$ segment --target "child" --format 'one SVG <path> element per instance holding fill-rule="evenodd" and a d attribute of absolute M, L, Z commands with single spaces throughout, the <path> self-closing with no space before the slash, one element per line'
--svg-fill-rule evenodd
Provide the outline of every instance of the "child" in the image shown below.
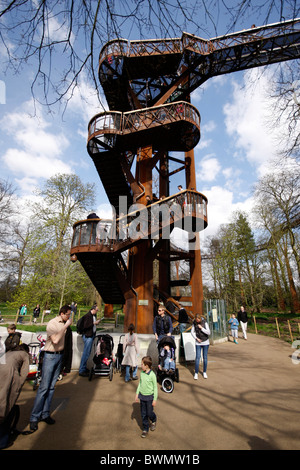
<path fill-rule="evenodd" d="M 5 341 L 5 343 L 6 351 L 15 350 L 19 350 L 19 347 L 21 343 L 21 333 L 17 332 L 16 331 L 16 325 L 14 324 L 10 324 L 7 328 L 8 335 Z"/>
<path fill-rule="evenodd" d="M 141 363 L 142 371 L 140 375 L 140 379 L 139 384 L 137 388 L 135 400 L 137 403 L 140 399 L 140 405 L 143 427 L 143 431 L 141 437 L 144 438 L 147 436 L 149 429 L 149 419 L 151 422 L 150 430 L 155 431 L 157 418 L 154 412 L 153 408 L 156 404 L 158 394 L 157 383 L 157 379 L 155 374 L 153 370 L 151 370 L 152 364 L 152 360 L 150 356 L 144 356 Z"/>
<path fill-rule="evenodd" d="M 163 362 L 163 369 L 167 371 L 172 370 L 174 371 L 175 369 L 175 364 L 173 352 L 170 347 L 170 345 L 166 344 L 163 348 L 160 354 L 162 362 Z M 161 369 L 161 365 L 159 365 L 160 370 Z"/>
<path fill-rule="evenodd" d="M 230 319 L 228 323 L 230 324 L 231 330 L 231 334 L 234 340 L 234 343 L 237 344 L 238 344 L 237 337 L 238 339 L 238 329 L 239 323 L 235 316 L 235 314 L 232 314 Z"/>

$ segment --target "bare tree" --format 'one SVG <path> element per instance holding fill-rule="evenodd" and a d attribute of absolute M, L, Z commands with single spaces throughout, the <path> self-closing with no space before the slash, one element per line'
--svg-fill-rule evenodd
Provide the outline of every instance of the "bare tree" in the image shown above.
<path fill-rule="evenodd" d="M 295 18 L 299 13 L 299 3 L 295 0 L 267 0 L 262 4 L 253 0 L 222 0 L 194 0 L 190 1 L 176 0 L 128 0 L 124 1 L 100 0 L 96 1 L 90 0 L 38 0 L 34 2 L 30 0 L 3 0 L 0 7 L 0 40 L 7 57 L 7 66 L 12 68 L 16 72 L 20 72 L 25 65 L 30 67 L 33 72 L 32 89 L 33 96 L 50 106 L 58 102 L 68 102 L 81 80 L 89 80 L 98 92 L 100 102 L 99 84 L 95 72 L 98 68 L 97 64 L 99 51 L 105 43 L 112 39 L 124 37 L 132 39 L 178 37 L 185 31 L 208 38 L 218 35 L 220 19 L 222 19 L 222 34 L 245 28 L 244 24 L 256 18 L 260 24 L 267 24 L 272 16 L 272 22 Z M 227 21 L 224 32 L 224 20 Z"/>

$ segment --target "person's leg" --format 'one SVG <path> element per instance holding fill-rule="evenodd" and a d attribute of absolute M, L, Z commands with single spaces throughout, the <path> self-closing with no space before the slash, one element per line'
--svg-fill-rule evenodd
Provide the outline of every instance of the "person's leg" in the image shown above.
<path fill-rule="evenodd" d="M 198 377 L 199 367 L 201 352 L 201 347 L 197 345 L 196 347 L 196 351 L 195 368 L 195 374 L 194 378 L 197 379 Z"/>
<path fill-rule="evenodd" d="M 140 401 L 140 406 L 142 421 L 143 426 L 143 430 L 147 432 L 149 431 L 149 424 L 147 412 L 147 401 L 141 400 Z"/>
<path fill-rule="evenodd" d="M 79 369 L 79 374 L 87 373 L 86 372 L 86 365 L 89 358 L 92 346 L 93 340 L 93 338 L 91 337 L 87 337 L 84 335 L 82 336 L 84 343 L 84 348 L 83 352 Z"/>
<path fill-rule="evenodd" d="M 148 418 L 152 423 L 156 423 L 157 418 L 153 408 L 153 402 L 151 401 L 147 401 L 147 414 Z"/>
<path fill-rule="evenodd" d="M 130 379 L 130 367 L 131 366 L 127 365 L 125 367 L 125 382 L 128 382 Z"/>
<path fill-rule="evenodd" d="M 209 345 L 203 345 L 202 347 L 201 345 L 203 357 L 203 373 L 206 373 L 207 369 L 207 361 L 208 351 Z"/>
<path fill-rule="evenodd" d="M 137 374 L 138 366 L 136 366 L 133 368 L 132 377 L 134 380 L 137 378 Z"/>
<path fill-rule="evenodd" d="M 42 373 L 41 382 L 38 389 L 33 407 L 30 418 L 30 422 L 37 422 L 41 419 L 45 419 L 45 417 L 49 416 L 49 412 L 52 398 L 54 390 L 54 386 L 60 371 L 62 355 L 50 354 L 45 353 L 44 355 Z M 45 414 L 48 412 L 48 415 Z"/>

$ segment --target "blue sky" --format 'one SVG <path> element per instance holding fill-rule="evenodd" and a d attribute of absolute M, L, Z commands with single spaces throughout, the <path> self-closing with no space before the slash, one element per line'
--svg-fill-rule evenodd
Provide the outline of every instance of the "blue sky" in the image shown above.
<path fill-rule="evenodd" d="M 208 209 L 209 225 L 205 232 L 205 236 L 214 234 L 220 224 L 228 222 L 232 211 L 238 209 L 249 211 L 252 205 L 252 196 L 251 192 L 253 185 L 269 168 L 269 162 L 275 157 L 278 146 L 278 129 L 268 128 L 267 123 L 272 103 L 268 96 L 270 76 L 277 66 L 271 67 L 263 73 L 261 69 L 255 69 L 214 78 L 209 80 L 192 94 L 192 104 L 197 107 L 201 115 L 201 139 L 195 150 L 197 181 L 197 190 L 205 194 L 209 201 Z M 33 117 L 34 105 L 30 88 L 33 71 L 28 66 L 17 77 L 10 73 L 6 75 L 0 70 L 0 80 L 5 83 L 5 98 L 0 105 L 0 154 L 1 178 L 10 180 L 16 188 L 20 202 L 27 198 L 33 198 L 34 189 L 41 186 L 46 179 L 57 173 L 75 173 L 85 182 L 95 183 L 97 204 L 94 208 L 100 217 L 107 217 L 110 211 L 106 195 L 93 163 L 86 150 L 87 126 L 90 119 L 101 110 L 98 104 L 93 86 L 83 79 L 71 100 L 63 116 L 56 109 L 54 114 L 49 114 L 46 108 L 35 103 L 37 116 Z M 176 192 L 177 184 L 182 181 L 183 173 L 179 173 L 172 181 L 171 191 Z M 220 28 L 219 34 L 226 32 Z M 256 17 L 257 27 L 259 23 Z"/>

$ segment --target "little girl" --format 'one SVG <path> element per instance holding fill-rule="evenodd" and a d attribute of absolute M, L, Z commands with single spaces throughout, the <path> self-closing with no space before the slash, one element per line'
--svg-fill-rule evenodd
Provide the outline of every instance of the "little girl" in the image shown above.
<path fill-rule="evenodd" d="M 144 438 L 147 436 L 149 429 L 149 420 L 151 421 L 150 430 L 155 431 L 157 418 L 154 412 L 153 408 L 156 404 L 158 394 L 156 374 L 151 370 L 152 364 L 152 360 L 150 356 L 146 356 L 142 358 L 141 368 L 142 366 L 142 371 L 140 375 L 140 379 L 139 384 L 137 388 L 135 400 L 137 403 L 140 399 L 140 404 L 141 414 L 143 426 L 143 431 L 140 437 Z"/>
<path fill-rule="evenodd" d="M 232 314 L 230 319 L 229 322 L 228 322 L 231 328 L 231 334 L 233 338 L 235 344 L 238 344 L 237 340 L 238 336 L 238 329 L 239 323 L 235 316 L 235 314 Z"/>

